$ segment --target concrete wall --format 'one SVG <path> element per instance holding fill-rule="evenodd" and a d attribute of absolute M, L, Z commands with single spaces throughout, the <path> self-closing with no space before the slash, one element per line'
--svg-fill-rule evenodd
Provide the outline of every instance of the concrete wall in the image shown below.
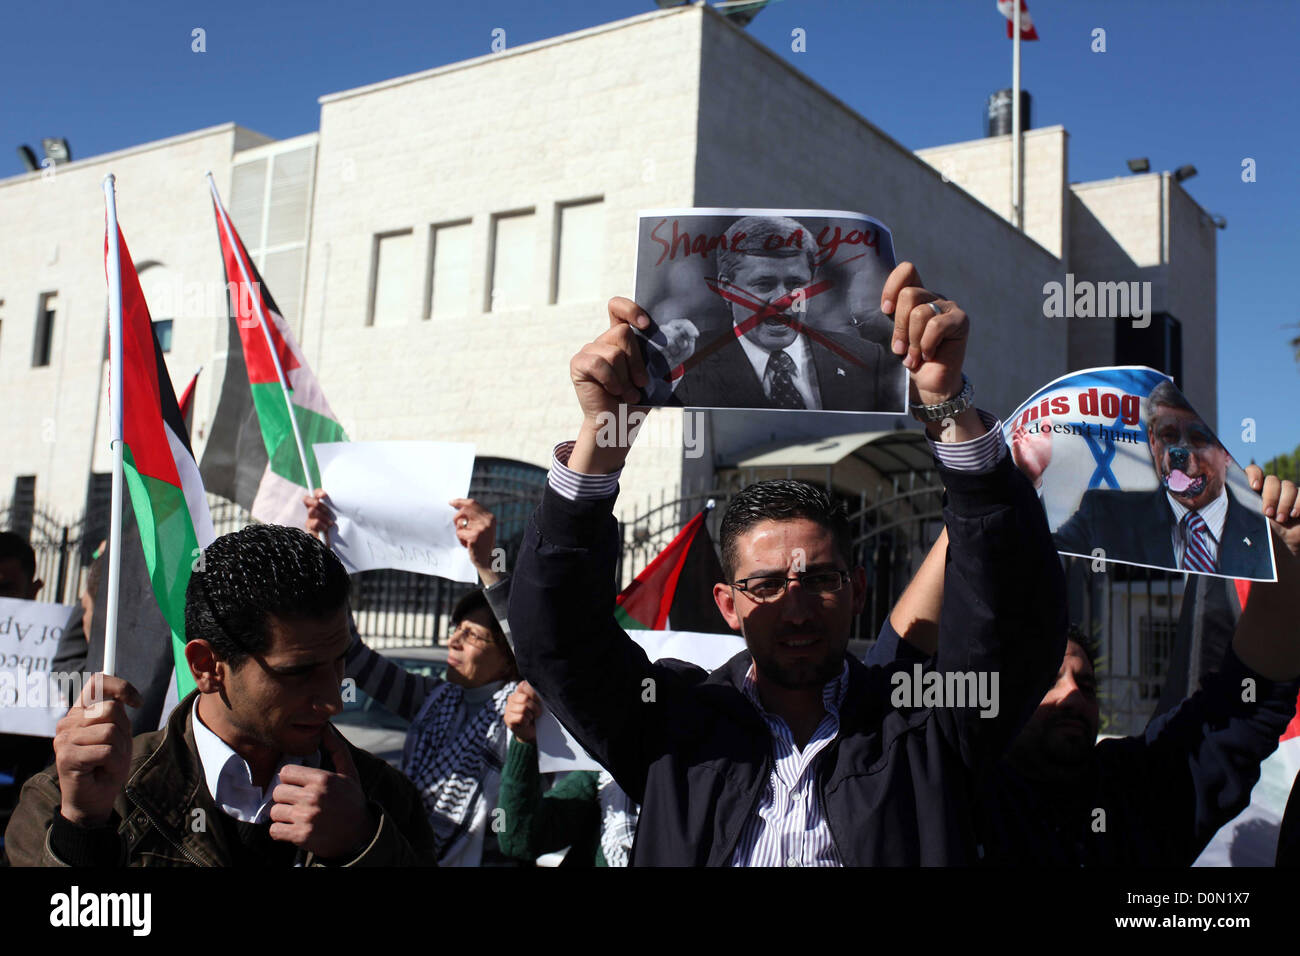
<path fill-rule="evenodd" d="M 211 364 L 216 330 L 225 322 L 224 304 L 218 312 L 205 308 L 203 296 L 165 303 L 161 289 L 224 282 L 210 199 L 203 174 L 211 169 L 220 189 L 228 189 L 231 157 L 236 148 L 266 140 L 260 135 L 228 124 L 57 167 L 50 179 L 35 173 L 0 181 L 0 300 L 0 404 L 8 413 L 0 417 L 0 499 L 9 499 L 15 475 L 37 475 L 36 500 L 73 518 L 84 506 L 89 470 L 108 471 L 111 459 L 107 431 L 107 362 L 103 362 L 107 295 L 104 265 L 104 199 L 100 182 L 109 171 L 116 175 L 118 220 L 137 267 L 154 259 L 162 265 L 141 272 L 141 281 L 155 318 L 173 317 L 173 346 L 166 358 L 178 394 L 199 364 Z M 59 293 L 50 366 L 32 368 L 38 301 L 47 292 Z M 205 374 L 196 397 L 198 410 L 207 408 L 216 383 Z M 101 400 L 92 464 L 92 429 L 98 396 Z"/>
<path fill-rule="evenodd" d="M 1025 233 L 1059 258 L 1068 259 L 1067 187 L 1068 181 L 1068 134 L 1061 125 L 1028 131 L 1023 134 Z M 1012 137 L 1007 135 L 917 150 L 915 154 L 939 171 L 943 177 L 965 190 L 1004 219 L 1012 218 L 1011 155 Z"/>
<path fill-rule="evenodd" d="M 699 50 L 697 16 L 690 10 L 644 16 L 323 99 L 302 345 L 350 435 L 360 438 L 473 441 L 479 452 L 547 466 L 554 443 L 575 436 L 580 418 L 567 371 L 572 353 L 609 326 L 604 305 L 610 295 L 632 293 L 637 209 L 691 203 Z M 430 225 L 466 219 L 472 221 L 472 311 L 463 319 L 425 318 L 416 310 L 402 326 L 366 327 L 373 237 L 413 227 L 418 263 L 428 262 Z M 606 240 L 603 259 L 590 264 L 602 276 L 598 298 L 565 306 L 549 305 L 557 203 L 603 196 Z M 532 208 L 537 213 L 533 292 L 527 308 L 505 313 L 485 311 L 490 273 L 489 240 L 493 214 Z M 681 412 L 657 412 L 667 423 L 661 449 L 637 445 L 621 503 L 680 480 L 680 443 L 674 426 Z M 422 299 L 426 267 L 419 268 L 412 291 L 415 302 Z"/>

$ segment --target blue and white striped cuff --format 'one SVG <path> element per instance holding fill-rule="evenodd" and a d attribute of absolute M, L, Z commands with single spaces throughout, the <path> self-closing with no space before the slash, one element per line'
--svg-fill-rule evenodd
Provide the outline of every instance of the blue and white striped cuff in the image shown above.
<path fill-rule="evenodd" d="M 933 441 L 927 434 L 927 438 L 938 463 L 951 470 L 979 472 L 988 470 L 997 465 L 1007 452 L 1007 446 L 1002 433 L 1002 421 L 995 416 L 977 408 L 977 413 L 988 430 L 983 436 L 963 442 L 946 443 Z"/>
<path fill-rule="evenodd" d="M 608 475 L 592 475 L 576 472 L 566 466 L 575 444 L 573 440 L 556 444 L 548 477 L 548 484 L 559 495 L 569 500 L 599 499 L 613 496 L 616 492 L 622 469 Z"/>

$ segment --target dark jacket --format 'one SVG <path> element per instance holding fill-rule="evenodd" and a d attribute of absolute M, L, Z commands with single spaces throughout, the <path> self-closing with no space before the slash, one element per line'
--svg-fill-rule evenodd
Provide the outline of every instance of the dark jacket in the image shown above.
<path fill-rule="evenodd" d="M 1205 676 L 1201 689 L 1168 713 L 1154 718 L 1142 734 L 1098 741 L 1083 772 L 1065 784 L 1051 785 L 1028 779 L 1005 759 L 980 790 L 978 815 L 982 861 L 990 865 L 1190 867 L 1219 829 L 1245 809 L 1260 774 L 1260 765 L 1277 747 L 1278 739 L 1295 712 L 1300 679 L 1272 682 L 1246 667 L 1229 646 L 1216 672 Z M 924 660 L 924 654 L 904 641 L 886 620 L 867 662 L 910 664 Z M 1245 679 L 1254 680 L 1255 700 L 1242 701 Z"/>
<path fill-rule="evenodd" d="M 819 342 L 808 340 L 823 410 L 899 412 L 906 409 L 907 372 L 897 357 L 857 335 L 823 332 L 823 336 L 851 356 L 852 361 L 836 354 Z M 771 408 L 772 404 L 763 391 L 761 380 L 732 330 L 728 329 L 726 343 L 684 374 L 669 404 L 676 406 L 743 408 Z"/>
<path fill-rule="evenodd" d="M 111 824 L 116 826 L 117 841 L 93 838 L 85 844 L 91 851 L 77 864 L 145 866 L 230 866 L 232 851 L 225 831 L 215 815 L 220 813 L 207 789 L 193 734 L 191 712 L 196 690 L 175 708 L 163 729 L 134 737 L 130 776 L 115 804 Z M 347 744 L 363 790 L 379 823 L 371 842 L 359 856 L 343 865 L 354 866 L 437 865 L 432 835 L 415 787 L 396 770 L 369 753 Z M 52 767 L 28 780 L 6 833 L 6 848 L 12 866 L 68 866 L 51 849 L 50 834 L 61 800 L 56 770 Z M 305 855 L 304 866 L 325 865 L 311 854 Z M 76 827 L 74 840 L 86 835 L 86 829 Z M 325 753 L 321 766 L 331 769 Z"/>
<path fill-rule="evenodd" d="M 987 473 L 941 471 L 948 492 L 945 517 L 951 540 L 939 658 L 944 670 L 1000 672 L 1000 711 L 995 718 L 980 718 L 977 709 L 910 709 L 891 706 L 891 668 L 869 668 L 849 658 L 849 684 L 840 712 L 840 734 L 819 756 L 819 784 L 827 819 L 840 857 L 847 865 L 945 865 L 976 860 L 972 797 L 976 777 L 990 767 L 1051 684 L 1065 648 L 1064 580 L 1041 507 L 1008 455 Z M 567 728 L 642 808 L 632 865 L 727 865 L 771 777 L 773 741 L 767 727 L 740 688 L 751 659 L 745 651 L 711 674 L 677 660 L 652 664 L 613 618 L 618 539 L 612 499 L 570 502 L 549 489 L 527 529 L 513 580 L 510 611 L 520 669 Z"/>
<path fill-rule="evenodd" d="M 1076 512 L 1053 532 L 1057 547 L 1063 552 L 1090 557 L 1093 549 L 1103 548 L 1105 560 L 1127 562 L 1176 570 L 1172 540 L 1174 515 L 1163 487 L 1153 492 L 1094 489 L 1085 493 Z M 1219 549 L 1216 573 L 1230 576 L 1257 579 L 1272 579 L 1272 567 L 1267 525 L 1263 516 L 1243 505 L 1228 488 L 1228 506 Z"/>

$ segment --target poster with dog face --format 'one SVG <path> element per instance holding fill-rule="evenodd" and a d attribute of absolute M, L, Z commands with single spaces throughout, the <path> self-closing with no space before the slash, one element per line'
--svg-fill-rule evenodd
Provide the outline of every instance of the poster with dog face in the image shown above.
<path fill-rule="evenodd" d="M 851 212 L 737 209 L 686 209 L 640 212 L 634 297 L 651 318 L 651 327 L 639 336 L 650 379 L 646 405 L 906 414 L 908 391 L 907 371 L 890 347 L 894 321 L 879 310 L 883 284 L 896 263 L 889 228 L 867 216 Z"/>
<path fill-rule="evenodd" d="M 1144 367 L 1110 367 L 1075 372 L 1047 384 L 1016 410 L 1003 427 L 1014 461 L 1039 490 L 1058 551 L 1062 554 L 1175 571 L 1261 581 L 1276 581 L 1271 535 L 1259 495 L 1250 488 L 1246 474 L 1166 374 Z"/>

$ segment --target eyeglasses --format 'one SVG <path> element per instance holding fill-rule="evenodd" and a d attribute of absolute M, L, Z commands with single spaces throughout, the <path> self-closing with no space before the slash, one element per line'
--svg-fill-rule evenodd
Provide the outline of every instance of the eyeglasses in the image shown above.
<path fill-rule="evenodd" d="M 746 593 L 750 598 L 759 603 L 771 602 L 783 596 L 790 581 L 798 581 L 801 588 L 812 594 L 823 595 L 839 591 L 850 575 L 846 570 L 834 570 L 806 571 L 789 578 L 779 575 L 754 576 L 732 583 L 733 587 Z"/>
<path fill-rule="evenodd" d="M 463 622 L 451 632 L 448 639 L 449 643 L 454 639 L 458 639 L 463 643 L 471 644 L 481 647 L 489 647 L 496 643 L 494 637 L 489 633 L 485 636 L 467 623 Z"/>

